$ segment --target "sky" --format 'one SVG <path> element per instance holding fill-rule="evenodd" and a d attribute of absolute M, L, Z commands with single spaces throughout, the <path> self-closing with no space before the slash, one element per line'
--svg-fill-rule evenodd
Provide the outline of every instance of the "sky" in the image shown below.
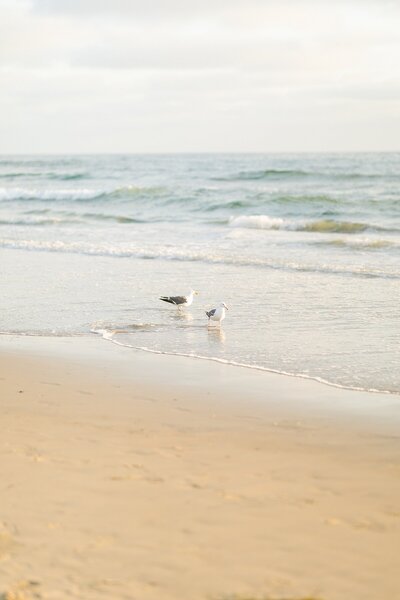
<path fill-rule="evenodd" d="M 0 153 L 239 152 L 400 151 L 400 0 L 5 0 L 0 0 Z"/>

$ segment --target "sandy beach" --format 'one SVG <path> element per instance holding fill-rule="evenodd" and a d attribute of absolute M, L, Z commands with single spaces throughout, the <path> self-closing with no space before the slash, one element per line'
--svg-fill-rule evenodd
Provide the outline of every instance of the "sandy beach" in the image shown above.
<path fill-rule="evenodd" d="M 93 599 L 198 600 L 316 598 L 324 600 L 376 600 L 399 597 L 398 558 L 400 543 L 398 406 L 391 396 L 374 396 L 370 410 L 357 406 L 357 394 L 319 384 L 202 361 L 129 351 L 92 339 L 57 339 L 4 337 L 1 341 L 0 370 L 2 429 L 1 444 L 0 591 L 4 600 L 34 599 Z"/>
<path fill-rule="evenodd" d="M 400 1 L 241 0 L 212 2 L 0 0 L 0 417 L 0 600 L 400 600 L 400 126 L 399 111 Z"/>

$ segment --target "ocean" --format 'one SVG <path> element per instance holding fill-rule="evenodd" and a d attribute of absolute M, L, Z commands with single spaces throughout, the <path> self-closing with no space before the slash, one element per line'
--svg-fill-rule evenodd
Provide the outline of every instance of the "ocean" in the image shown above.
<path fill-rule="evenodd" d="M 358 154 L 265 154 L 0 156 L 0 332 L 21 335 L 60 336 L 97 336 L 100 341 L 155 352 L 192 356 L 318 380 L 339 387 L 400 394 L 400 153 Z M 199 291 L 191 307 L 180 311 L 160 301 L 158 296 L 185 294 L 192 288 Z M 230 308 L 221 328 L 208 329 L 205 312 L 223 300 Z"/>

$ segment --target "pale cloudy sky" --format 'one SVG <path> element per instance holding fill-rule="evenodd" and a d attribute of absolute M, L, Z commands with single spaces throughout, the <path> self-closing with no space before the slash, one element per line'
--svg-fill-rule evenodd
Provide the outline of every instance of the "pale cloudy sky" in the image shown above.
<path fill-rule="evenodd" d="M 20 0 L 0 0 L 0 153 L 107 152 L 310 151 L 400 150 L 400 0 Z"/>

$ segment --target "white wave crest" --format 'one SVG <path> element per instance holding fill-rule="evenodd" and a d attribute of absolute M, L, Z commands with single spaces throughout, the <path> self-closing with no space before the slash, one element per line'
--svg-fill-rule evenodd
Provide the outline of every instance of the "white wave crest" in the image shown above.
<path fill-rule="evenodd" d="M 228 224 L 232 227 L 248 228 L 261 229 L 281 229 L 285 224 L 284 219 L 271 217 L 267 215 L 242 215 L 235 217 L 231 217 Z"/>
<path fill-rule="evenodd" d="M 97 190 L 85 188 L 73 189 L 46 189 L 24 188 L 0 188 L 0 201 L 21 200 L 37 199 L 42 200 L 68 200 L 91 199 L 97 197 L 103 193 L 101 190 Z"/>

